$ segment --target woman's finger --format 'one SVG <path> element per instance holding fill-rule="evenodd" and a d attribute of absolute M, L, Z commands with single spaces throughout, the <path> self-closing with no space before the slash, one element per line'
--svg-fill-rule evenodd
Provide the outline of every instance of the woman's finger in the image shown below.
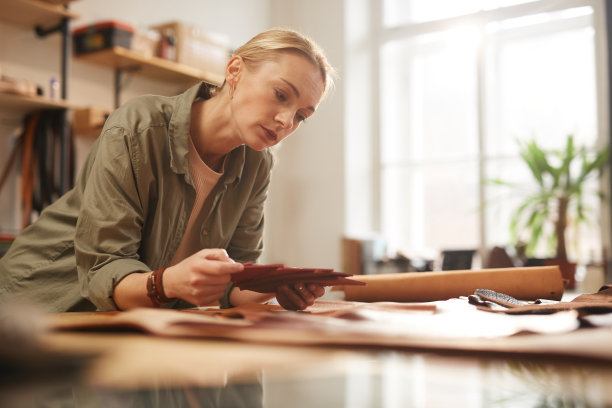
<path fill-rule="evenodd" d="M 305 284 L 301 283 L 298 283 L 294 285 L 294 289 L 295 291 L 306 304 L 312 304 L 315 298 L 314 294 L 307 288 Z"/>
<path fill-rule="evenodd" d="M 198 252 L 198 255 L 205 259 L 223 261 L 234 262 L 228 255 L 226 250 L 222 248 L 207 248 L 209 249 L 204 249 Z"/>
<path fill-rule="evenodd" d="M 325 294 L 325 289 L 323 286 L 316 284 L 312 284 L 312 283 L 307 285 L 308 288 L 315 298 L 319 298 Z"/>
<path fill-rule="evenodd" d="M 301 296 L 296 292 L 295 288 L 291 287 L 285 285 L 280 287 L 277 291 L 277 299 L 281 305 L 286 309 L 291 310 L 302 310 L 307 306 Z"/>
<path fill-rule="evenodd" d="M 214 275 L 226 275 L 242 271 L 244 268 L 243 264 L 234 262 L 235 261 L 229 261 L 213 259 L 199 258 L 197 264 L 197 268 L 203 273 L 211 276 Z"/>

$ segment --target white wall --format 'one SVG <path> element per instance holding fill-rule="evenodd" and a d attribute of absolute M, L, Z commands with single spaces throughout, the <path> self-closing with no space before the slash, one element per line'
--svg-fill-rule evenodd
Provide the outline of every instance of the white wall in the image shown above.
<path fill-rule="evenodd" d="M 339 76 L 334 93 L 320 105 L 317 113 L 311 118 L 293 135 L 281 143 L 278 150 L 278 162 L 274 172 L 268 207 L 266 250 L 265 255 L 266 262 L 283 262 L 291 266 L 341 268 L 340 241 L 344 227 L 344 146 L 342 65 L 344 58 L 343 31 L 343 0 L 311 0 L 307 2 L 279 0 L 271 0 L 271 24 L 297 29 L 315 40 L 324 50 L 330 62 L 338 70 Z"/>

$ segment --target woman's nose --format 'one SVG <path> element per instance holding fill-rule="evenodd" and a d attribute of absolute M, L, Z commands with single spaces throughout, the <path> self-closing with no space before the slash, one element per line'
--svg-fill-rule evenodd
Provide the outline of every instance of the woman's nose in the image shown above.
<path fill-rule="evenodd" d="M 281 123 L 282 127 L 288 129 L 292 128 L 293 124 L 293 120 L 294 114 L 292 111 L 288 110 L 280 112 L 276 115 L 276 120 L 280 123 Z"/>

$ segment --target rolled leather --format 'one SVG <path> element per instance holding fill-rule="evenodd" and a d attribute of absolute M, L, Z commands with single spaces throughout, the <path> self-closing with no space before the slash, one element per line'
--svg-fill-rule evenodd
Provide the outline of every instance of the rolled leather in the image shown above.
<path fill-rule="evenodd" d="M 355 275 L 350 279 L 365 282 L 365 286 L 335 286 L 332 290 L 343 290 L 345 294 L 345 300 L 367 302 L 385 301 L 404 302 L 421 302 L 441 300 L 471 295 L 478 289 L 488 289 L 509 295 L 517 299 L 526 300 L 545 299 L 560 300 L 564 290 L 564 282 L 558 266 L 543 266 L 539 267 L 523 267 L 425 272 L 380 274 L 370 275 Z"/>

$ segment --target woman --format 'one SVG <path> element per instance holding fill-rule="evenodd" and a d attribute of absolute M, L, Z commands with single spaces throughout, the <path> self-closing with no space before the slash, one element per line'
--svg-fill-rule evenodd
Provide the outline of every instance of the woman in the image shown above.
<path fill-rule="evenodd" d="M 311 40 L 292 30 L 274 29 L 259 34 L 237 50 L 226 66 L 225 81 L 219 89 L 201 83 L 176 97 L 142 96 L 128 102 L 110 116 L 89 155 L 74 188 L 45 210 L 37 221 L 18 236 L 8 252 L 0 261 L 0 293 L 17 295 L 41 304 L 51 311 L 110 310 L 157 306 L 174 307 L 209 304 L 218 299 L 223 307 L 270 300 L 274 295 L 284 308 L 299 310 L 306 308 L 325 292 L 321 286 L 299 284 L 278 289 L 277 293 L 265 294 L 239 290 L 230 284 L 231 274 L 243 270 L 242 262 L 255 262 L 262 250 L 263 212 L 272 165 L 272 155 L 267 150 L 295 131 L 304 120 L 313 115 L 332 83 L 333 70 L 320 50 Z"/>

